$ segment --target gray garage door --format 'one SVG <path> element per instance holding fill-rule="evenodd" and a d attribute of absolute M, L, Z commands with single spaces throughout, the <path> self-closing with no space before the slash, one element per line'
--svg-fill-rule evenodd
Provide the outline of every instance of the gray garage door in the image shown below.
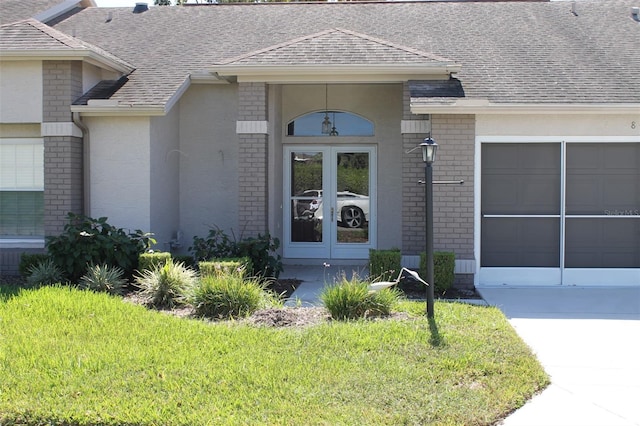
<path fill-rule="evenodd" d="M 482 145 L 481 204 L 481 268 L 557 268 L 562 271 L 569 268 L 594 269 L 617 268 L 640 268 L 640 143 L 487 143 Z"/>

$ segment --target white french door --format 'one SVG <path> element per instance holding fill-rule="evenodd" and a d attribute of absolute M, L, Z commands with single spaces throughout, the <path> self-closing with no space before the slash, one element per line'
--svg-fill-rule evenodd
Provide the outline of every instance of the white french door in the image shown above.
<path fill-rule="evenodd" d="M 371 146 L 341 146 L 305 145 L 285 147 L 284 200 L 284 242 L 283 246 L 285 258 L 350 259 L 364 259 L 368 258 L 370 248 L 375 248 L 376 240 L 376 149 Z"/>

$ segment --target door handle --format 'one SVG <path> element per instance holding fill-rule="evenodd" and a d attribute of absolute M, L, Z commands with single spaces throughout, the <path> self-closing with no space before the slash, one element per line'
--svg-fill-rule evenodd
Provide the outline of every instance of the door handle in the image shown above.
<path fill-rule="evenodd" d="M 335 208 L 331 207 L 331 222 L 335 221 L 334 220 L 334 209 Z"/>

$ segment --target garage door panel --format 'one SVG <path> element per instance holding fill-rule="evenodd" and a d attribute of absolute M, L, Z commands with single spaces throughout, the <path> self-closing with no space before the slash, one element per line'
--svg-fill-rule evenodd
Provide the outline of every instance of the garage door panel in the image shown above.
<path fill-rule="evenodd" d="M 485 218 L 482 222 L 482 239 L 481 244 L 483 248 L 481 263 L 483 267 L 508 267 L 517 266 L 540 267 L 559 267 L 559 243 L 560 229 L 558 218 Z"/>
<path fill-rule="evenodd" d="M 482 144 L 481 227 L 481 266 L 486 271 L 510 270 L 535 271 L 551 270 L 555 267 L 574 285 L 579 279 L 591 284 L 598 282 L 616 283 L 617 276 L 625 283 L 640 284 L 640 143 L 599 142 L 593 143 L 564 142 L 556 144 L 525 143 L 515 144 Z"/>
<path fill-rule="evenodd" d="M 617 219 L 568 219 L 566 225 L 566 246 L 565 263 L 567 268 L 640 268 L 640 219 L 628 218 L 619 218 Z"/>

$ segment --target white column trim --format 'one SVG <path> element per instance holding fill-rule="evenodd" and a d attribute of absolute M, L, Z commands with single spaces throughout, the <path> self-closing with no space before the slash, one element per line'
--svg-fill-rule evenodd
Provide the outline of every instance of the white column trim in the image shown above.
<path fill-rule="evenodd" d="M 401 134 L 424 134 L 431 133 L 431 120 L 401 120 Z"/>
<path fill-rule="evenodd" d="M 236 134 L 268 134 L 268 121 L 237 121 L 236 126 Z"/>
<path fill-rule="evenodd" d="M 52 136 L 69 136 L 81 138 L 83 137 L 82 131 L 72 122 L 43 122 L 41 125 L 41 137 Z"/>

